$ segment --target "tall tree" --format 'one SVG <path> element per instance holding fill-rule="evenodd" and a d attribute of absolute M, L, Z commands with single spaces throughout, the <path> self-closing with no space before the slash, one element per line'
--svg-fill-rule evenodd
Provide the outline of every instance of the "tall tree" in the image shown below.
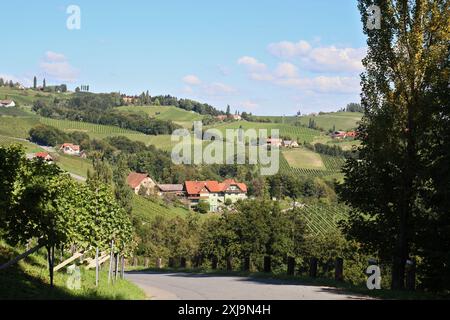
<path fill-rule="evenodd" d="M 46 81 L 44 77 L 43 82 L 43 89 L 47 88 L 46 87 Z"/>
<path fill-rule="evenodd" d="M 227 105 L 226 114 L 228 116 L 230 116 L 230 107 L 231 106 Z"/>
<path fill-rule="evenodd" d="M 421 205 L 421 191 L 424 186 L 424 178 L 421 173 L 427 165 L 421 157 L 427 132 L 432 125 L 427 98 L 430 88 L 430 81 L 436 71 L 448 58 L 448 28 L 449 2 L 444 0 L 403 0 L 375 1 L 381 10 L 381 29 L 368 28 L 369 9 L 373 4 L 373 0 L 359 0 L 359 8 L 367 37 L 368 51 L 363 63 L 366 70 L 361 76 L 362 86 L 361 103 L 364 109 L 364 115 L 357 133 L 361 141 L 358 159 L 349 159 L 343 170 L 346 176 L 343 184 L 338 189 L 342 198 L 353 208 L 345 228 L 349 236 L 361 241 L 367 250 L 377 250 L 382 260 L 392 262 L 391 288 L 402 289 L 405 283 L 405 266 L 407 259 L 418 253 L 421 243 L 417 240 L 418 217 L 424 214 Z M 448 86 L 448 74 L 445 80 Z"/>
<path fill-rule="evenodd" d="M 33 88 L 36 89 L 37 87 L 37 80 L 36 76 L 34 76 L 33 81 Z"/>

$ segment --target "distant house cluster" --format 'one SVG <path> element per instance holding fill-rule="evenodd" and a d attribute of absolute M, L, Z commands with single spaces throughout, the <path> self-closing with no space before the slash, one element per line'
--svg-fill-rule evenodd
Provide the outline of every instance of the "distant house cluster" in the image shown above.
<path fill-rule="evenodd" d="M 224 121 L 228 119 L 231 119 L 237 121 L 242 120 L 242 119 L 241 115 L 237 114 L 232 115 L 232 114 L 228 115 L 219 115 L 215 117 L 216 119 L 220 121 Z"/>
<path fill-rule="evenodd" d="M 294 140 L 285 140 L 277 138 L 267 138 L 266 141 L 267 145 L 271 147 L 275 147 L 280 148 L 280 147 L 291 148 L 298 148 L 299 146 L 298 142 Z"/>
<path fill-rule="evenodd" d="M 14 101 L 12 100 L 0 100 L 0 106 L 3 107 L 15 107 L 16 105 Z"/>
<path fill-rule="evenodd" d="M 222 182 L 214 181 L 185 181 L 184 184 L 157 184 L 150 178 L 148 174 L 132 172 L 127 176 L 127 183 L 133 190 L 136 194 L 145 195 L 155 194 L 161 197 L 170 196 L 174 196 L 187 203 L 188 207 L 192 209 L 198 206 L 199 203 L 203 201 L 209 204 L 209 211 L 216 212 L 227 203 L 234 203 L 240 200 L 246 199 L 247 195 L 247 188 L 246 184 L 237 182 L 232 179 L 228 179 Z"/>
<path fill-rule="evenodd" d="M 356 138 L 356 131 L 336 131 L 332 133 L 331 136 L 334 139 L 341 139 L 352 138 Z"/>
<path fill-rule="evenodd" d="M 53 157 L 47 152 L 38 152 L 33 155 L 30 156 L 30 158 L 41 159 L 46 162 L 51 163 L 53 162 Z"/>

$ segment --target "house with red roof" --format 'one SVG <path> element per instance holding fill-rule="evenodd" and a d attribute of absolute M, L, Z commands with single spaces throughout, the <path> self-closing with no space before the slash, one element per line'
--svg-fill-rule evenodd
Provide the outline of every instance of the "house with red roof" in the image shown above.
<path fill-rule="evenodd" d="M 79 156 L 80 154 L 80 147 L 81 146 L 70 143 L 65 143 L 61 145 L 60 150 L 65 154 L 71 155 L 75 155 Z"/>
<path fill-rule="evenodd" d="M 139 194 L 141 190 L 145 195 L 149 195 L 155 191 L 156 183 L 150 178 L 148 174 L 144 173 L 131 172 L 128 176 L 127 179 L 127 185 L 134 190 L 135 194 Z"/>
<path fill-rule="evenodd" d="M 185 187 L 185 192 L 191 208 L 196 207 L 201 201 L 205 201 L 209 203 L 211 212 L 217 212 L 219 208 L 225 205 L 225 202 L 229 199 L 233 204 L 239 200 L 246 199 L 247 188 L 246 184 L 237 182 L 232 179 L 228 179 L 220 183 L 217 181 L 186 181 L 184 185 Z"/>
<path fill-rule="evenodd" d="M 34 159 L 35 158 L 43 159 L 44 161 L 51 162 L 53 161 L 53 159 L 49 153 L 45 152 L 38 152 L 34 155 Z"/>

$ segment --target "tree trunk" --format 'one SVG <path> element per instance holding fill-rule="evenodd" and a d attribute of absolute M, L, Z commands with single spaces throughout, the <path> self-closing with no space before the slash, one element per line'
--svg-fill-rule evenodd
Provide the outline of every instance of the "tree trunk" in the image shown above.
<path fill-rule="evenodd" d="M 186 258 L 182 257 L 180 260 L 180 268 L 185 269 L 186 267 Z"/>
<path fill-rule="evenodd" d="M 47 246 L 48 262 L 49 271 L 50 281 L 50 286 L 53 287 L 54 287 L 54 269 L 53 271 L 54 264 L 54 246 Z"/>
<path fill-rule="evenodd" d="M 270 273 L 271 271 L 271 257 L 269 256 L 264 256 L 264 272 L 266 273 Z"/>
<path fill-rule="evenodd" d="M 250 271 L 250 258 L 251 257 L 247 256 L 244 258 L 243 265 L 243 271 L 248 272 Z"/>
<path fill-rule="evenodd" d="M 295 258 L 293 257 L 288 257 L 287 262 L 288 266 L 287 267 L 287 274 L 290 275 L 294 275 L 295 273 Z"/>
<path fill-rule="evenodd" d="M 115 263 L 116 261 L 115 268 L 115 280 L 119 279 L 118 278 L 119 260 L 119 253 L 117 253 L 115 259 L 116 260 Z"/>
<path fill-rule="evenodd" d="M 157 268 L 160 269 L 162 268 L 162 258 L 157 258 L 156 265 Z"/>
<path fill-rule="evenodd" d="M 149 259 L 150 258 L 146 257 L 144 259 L 144 267 L 147 268 L 148 268 L 149 264 Z"/>
<path fill-rule="evenodd" d="M 227 271 L 231 271 L 233 270 L 232 263 L 232 257 L 228 256 L 230 257 L 227 257 L 226 262 L 226 269 Z"/>
<path fill-rule="evenodd" d="M 215 256 L 213 256 L 211 260 L 211 265 L 213 270 L 216 270 L 217 269 L 218 261 L 217 257 Z"/>
<path fill-rule="evenodd" d="M 337 258 L 335 264 L 335 280 L 338 281 L 343 281 L 343 259 L 341 258 Z"/>
<path fill-rule="evenodd" d="M 309 272 L 309 276 L 313 278 L 316 278 L 317 276 L 317 262 L 318 262 L 317 258 L 312 258 L 310 259 Z"/>

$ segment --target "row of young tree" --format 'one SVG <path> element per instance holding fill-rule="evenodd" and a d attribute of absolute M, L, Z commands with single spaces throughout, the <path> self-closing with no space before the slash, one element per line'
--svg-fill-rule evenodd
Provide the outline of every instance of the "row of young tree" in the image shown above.
<path fill-rule="evenodd" d="M 27 252 L 28 255 L 42 247 L 47 249 L 49 266 L 50 282 L 53 286 L 53 274 L 55 249 L 70 248 L 89 254 L 110 249 L 112 240 L 114 244 L 114 252 L 124 254 L 130 254 L 133 250 L 131 241 L 133 232 L 129 215 L 117 201 L 112 187 L 97 179 L 91 179 L 86 185 L 75 182 L 68 174 L 64 173 L 55 165 L 47 163 L 39 159 L 27 160 L 23 148 L 18 145 L 12 145 L 8 147 L 0 147 L 0 192 L 2 196 L 0 200 L 0 236 L 11 245 L 24 245 L 31 241 L 37 241 L 37 246 Z"/>

